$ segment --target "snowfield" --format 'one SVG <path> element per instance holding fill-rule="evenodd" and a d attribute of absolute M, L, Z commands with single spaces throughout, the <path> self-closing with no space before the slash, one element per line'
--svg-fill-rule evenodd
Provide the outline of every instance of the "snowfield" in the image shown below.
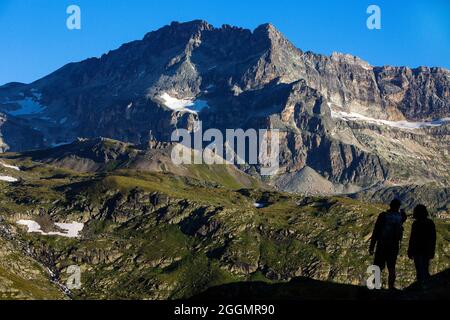
<path fill-rule="evenodd" d="M 18 179 L 13 177 L 7 176 L 0 176 L 0 181 L 9 182 L 17 182 L 18 180 Z"/>
<path fill-rule="evenodd" d="M 84 224 L 75 222 L 69 223 L 56 223 L 54 224 L 65 231 L 63 232 L 52 232 L 46 233 L 41 230 L 41 226 L 37 222 L 30 220 L 19 220 L 16 224 L 27 226 L 28 230 L 28 233 L 38 233 L 44 235 L 53 235 L 65 237 L 70 238 L 77 238 L 84 227 Z"/>
<path fill-rule="evenodd" d="M 394 121 L 384 120 L 368 117 L 357 113 L 351 112 L 337 111 L 332 108 L 330 102 L 329 104 L 332 118 L 340 119 L 346 121 L 361 121 L 370 123 L 378 125 L 383 125 L 396 128 L 412 130 L 430 127 L 438 127 L 450 122 L 450 118 L 445 118 L 432 121 L 422 121 L 418 122 L 404 121 Z"/>
<path fill-rule="evenodd" d="M 24 225 L 28 227 L 28 233 L 37 233 L 35 232 L 43 233 L 40 226 L 37 222 L 30 220 L 20 220 L 16 222 L 18 223 L 16 224 L 23 225 Z"/>
<path fill-rule="evenodd" d="M 82 223 L 73 222 L 71 223 L 56 223 L 54 224 L 62 229 L 67 231 L 67 233 L 66 234 L 62 234 L 56 233 L 56 234 L 64 236 L 71 238 L 75 238 L 79 236 L 79 233 L 83 230 L 84 226 L 84 224 Z"/>
<path fill-rule="evenodd" d="M 208 107 L 207 102 L 203 100 L 181 99 L 175 98 L 171 96 L 167 93 L 163 93 L 160 98 L 163 102 L 164 106 L 174 111 L 182 112 L 186 112 L 196 114 L 206 107 Z"/>
<path fill-rule="evenodd" d="M 0 161 L 0 165 L 6 168 L 12 169 L 18 171 L 20 171 L 20 168 L 19 167 L 6 164 Z"/>

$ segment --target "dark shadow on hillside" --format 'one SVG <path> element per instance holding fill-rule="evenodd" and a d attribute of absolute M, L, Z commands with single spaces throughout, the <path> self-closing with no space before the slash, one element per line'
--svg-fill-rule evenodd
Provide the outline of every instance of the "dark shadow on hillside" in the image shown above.
<path fill-rule="evenodd" d="M 265 300 L 436 300 L 446 300 L 450 299 L 450 269 L 447 270 L 432 277 L 424 288 L 420 287 L 417 283 L 403 290 L 394 292 L 385 290 L 370 290 L 361 286 L 348 285 L 314 280 L 307 278 L 297 278 L 287 283 L 270 284 L 262 282 L 250 282 L 234 283 L 211 288 L 191 299 L 196 300 Z"/>

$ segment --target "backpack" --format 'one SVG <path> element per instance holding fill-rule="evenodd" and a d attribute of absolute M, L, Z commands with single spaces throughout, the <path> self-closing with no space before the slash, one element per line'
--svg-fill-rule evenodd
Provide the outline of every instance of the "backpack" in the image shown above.
<path fill-rule="evenodd" d="M 384 222 L 381 229 L 381 238 L 380 240 L 384 243 L 393 243 L 400 242 L 403 236 L 403 219 L 401 214 L 396 212 L 386 212 L 384 218 Z"/>

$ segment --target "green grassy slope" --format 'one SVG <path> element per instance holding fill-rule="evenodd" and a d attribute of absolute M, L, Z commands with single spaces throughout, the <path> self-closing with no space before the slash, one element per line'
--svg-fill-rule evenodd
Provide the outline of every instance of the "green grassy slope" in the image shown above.
<path fill-rule="evenodd" d="M 11 228 L 13 240 L 2 240 L 13 244 L 23 240 L 35 253 L 36 259 L 60 275 L 60 282 L 65 284 L 67 266 L 77 264 L 82 269 L 82 289 L 73 291 L 74 299 L 175 299 L 192 297 L 212 287 L 243 281 L 262 281 L 266 283 L 285 283 L 297 277 L 305 277 L 328 282 L 358 285 L 365 284 L 366 270 L 373 260 L 367 253 L 369 237 L 376 217 L 386 207 L 341 197 L 321 198 L 308 198 L 259 188 L 256 180 L 253 189 L 230 173 L 225 167 L 193 167 L 190 176 L 181 176 L 165 172 L 147 172 L 125 169 L 93 173 L 80 173 L 34 162 L 27 158 L 13 162 L 21 166 L 22 172 L 9 172 L 22 178 L 18 183 L 2 183 L 0 191 L 0 224 Z M 28 234 L 14 223 L 20 218 L 34 219 L 43 215 L 56 222 L 76 221 L 86 223 L 81 238 L 75 239 Z M 438 233 L 438 252 L 432 267 L 433 274 L 447 269 L 450 261 L 449 220 L 436 218 Z M 414 282 L 414 267 L 405 256 L 405 243 L 399 261 L 399 286 L 406 287 Z M 5 283 L 15 281 L 17 287 L 30 285 L 30 289 L 19 290 L 20 294 L 32 291 L 33 283 L 16 280 L 18 271 L 0 266 Z M 41 286 L 45 297 L 58 297 L 44 273 L 40 279 L 49 286 Z M 266 203 L 266 208 L 257 209 L 253 206 L 256 201 Z M 409 233 L 411 222 L 407 221 L 404 239 Z M 37 291 L 25 298 L 41 297 Z"/>

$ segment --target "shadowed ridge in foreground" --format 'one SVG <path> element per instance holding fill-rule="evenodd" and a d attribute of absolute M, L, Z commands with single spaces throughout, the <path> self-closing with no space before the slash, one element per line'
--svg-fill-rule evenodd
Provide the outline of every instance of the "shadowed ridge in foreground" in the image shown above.
<path fill-rule="evenodd" d="M 417 283 L 414 284 L 402 291 L 397 291 L 393 292 L 385 290 L 373 291 L 361 286 L 350 285 L 319 281 L 307 278 L 296 278 L 287 283 L 270 284 L 263 282 L 250 282 L 234 283 L 210 288 L 204 292 L 192 298 L 194 300 L 287 300 L 393 300 L 448 300 L 450 297 L 450 268 L 438 274 L 433 276 L 430 280 L 423 288 Z"/>

